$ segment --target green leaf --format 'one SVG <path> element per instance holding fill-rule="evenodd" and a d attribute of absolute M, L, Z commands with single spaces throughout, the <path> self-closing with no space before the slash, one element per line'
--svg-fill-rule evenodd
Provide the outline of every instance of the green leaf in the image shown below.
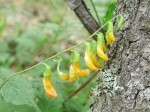
<path fill-rule="evenodd" d="M 58 88 L 56 89 L 59 94 L 59 97 L 57 98 L 48 98 L 46 94 L 45 95 L 45 91 L 43 87 L 42 79 L 40 79 L 32 81 L 34 88 L 36 92 L 37 96 L 36 100 L 38 101 L 38 105 L 40 108 L 42 112 L 62 112 L 61 109 L 62 108 L 62 104 L 64 101 L 63 97 L 61 96 L 62 90 L 61 90 L 57 87 L 61 85 L 60 84 L 56 85 L 53 85 Z"/>
<path fill-rule="evenodd" d="M 0 112 L 36 112 L 33 108 L 26 105 L 14 105 L 9 103 L 3 102 L 5 101 L 0 100 Z"/>
<path fill-rule="evenodd" d="M 71 110 L 74 112 L 81 112 L 82 108 L 81 104 L 79 103 L 77 102 L 79 101 L 74 100 L 70 99 L 72 100 L 67 100 L 69 101 L 65 102 L 65 105 L 67 110 L 65 111 L 69 112 Z"/>
<path fill-rule="evenodd" d="M 28 80 L 24 79 L 22 78 L 24 77 L 16 77 L 10 80 L 2 87 L 0 92 L 1 92 L 2 97 L 7 103 L 11 103 L 15 105 L 24 105 L 26 104 L 30 106 L 34 107 L 34 108 L 37 112 L 41 112 L 41 111 L 34 100 L 35 97 L 34 90 L 32 87 L 31 83 Z"/>
<path fill-rule="evenodd" d="M 108 21 L 112 19 L 114 17 L 114 13 L 113 13 L 116 7 L 116 4 L 114 2 L 109 5 L 106 13 L 103 20 L 103 24 L 104 24 Z"/>

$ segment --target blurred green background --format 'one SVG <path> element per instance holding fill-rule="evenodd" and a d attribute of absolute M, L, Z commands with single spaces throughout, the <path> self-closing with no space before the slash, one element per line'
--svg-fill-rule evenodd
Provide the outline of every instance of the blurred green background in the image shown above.
<path fill-rule="evenodd" d="M 67 5 L 64 0 L 0 0 L 0 85 L 6 81 L 14 72 L 20 71 L 32 66 L 53 55 L 61 51 L 81 42 L 85 39 L 90 36 L 83 26 L 74 13 Z M 17 75 L 13 77 L 1 88 L 0 93 L 0 112 L 84 112 L 89 111 L 91 88 L 96 86 L 95 80 L 91 81 L 86 87 L 73 97 L 70 99 L 68 99 L 69 94 L 74 91 L 87 80 L 90 76 L 82 78 L 72 83 L 70 83 L 60 80 L 57 74 L 56 69 L 57 63 L 52 60 L 45 62 L 52 67 L 53 72 L 52 76 L 54 84 L 59 95 L 59 97 L 54 99 L 48 98 L 45 94 L 43 87 L 42 78 L 42 74 L 44 70 L 44 66 L 40 65 L 24 73 Z M 107 21 L 113 17 L 113 12 L 115 5 L 113 0 L 93 0 L 99 16 L 101 24 L 103 24 Z M 63 61 L 61 70 L 68 72 L 67 70 L 69 66 L 70 60 L 70 52 L 66 52 L 61 55 Z M 95 13 L 91 4 L 90 0 L 85 0 L 85 1 L 91 12 L 93 16 L 97 19 Z M 84 49 L 82 46 L 79 48 L 77 48 L 83 55 Z M 81 62 L 82 66 L 84 63 L 82 60 Z"/>

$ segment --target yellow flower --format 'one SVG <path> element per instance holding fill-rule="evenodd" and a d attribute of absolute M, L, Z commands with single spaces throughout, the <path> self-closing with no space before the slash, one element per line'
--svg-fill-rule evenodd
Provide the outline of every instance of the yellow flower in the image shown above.
<path fill-rule="evenodd" d="M 115 42 L 115 40 L 116 40 L 113 32 L 106 32 L 106 40 L 108 45 L 113 44 L 111 43 Z"/>
<path fill-rule="evenodd" d="M 69 72 L 69 80 L 68 78 L 69 82 L 73 82 L 77 77 L 75 76 L 75 72 L 73 66 L 71 64 Z"/>
<path fill-rule="evenodd" d="M 113 28 L 113 24 L 110 20 L 107 25 L 108 27 L 107 28 L 106 37 L 106 41 L 108 45 L 109 45 L 115 41 L 116 40 L 114 34 Z"/>
<path fill-rule="evenodd" d="M 58 97 L 57 93 L 53 85 L 52 84 L 51 78 L 49 76 L 45 76 L 43 79 L 43 83 L 45 91 L 47 95 L 47 96 L 51 98 L 52 97 Z"/>
<path fill-rule="evenodd" d="M 101 33 L 99 33 L 97 39 L 97 55 L 102 59 L 105 61 L 108 61 L 109 60 L 106 54 L 104 53 L 108 51 L 106 45 L 105 44 L 104 35 Z"/>
<path fill-rule="evenodd" d="M 101 47 L 103 49 L 104 53 L 108 52 L 108 51 L 107 47 L 105 43 L 106 43 L 105 40 L 103 33 L 100 32 L 97 37 L 97 46 Z"/>
<path fill-rule="evenodd" d="M 75 77 L 86 76 L 89 74 L 89 70 L 87 69 L 83 70 L 85 69 L 81 69 L 80 64 L 80 54 L 75 51 L 73 51 L 73 54 L 72 65 L 74 72 L 74 74 L 77 76 Z"/>
<path fill-rule="evenodd" d="M 91 50 L 92 54 L 91 52 L 91 58 L 93 63 L 97 68 L 101 68 L 103 66 L 99 61 L 97 58 L 97 45 L 96 41 L 93 40 L 91 44 L 91 48 L 92 52 Z"/>
<path fill-rule="evenodd" d="M 61 59 L 58 63 L 57 68 L 58 76 L 63 80 L 68 80 L 69 79 L 69 75 L 66 73 L 62 73 L 64 72 L 60 71 L 59 66 L 60 68 Z"/>
<path fill-rule="evenodd" d="M 52 97 L 57 97 L 58 96 L 56 91 L 53 85 L 52 86 L 51 75 L 51 68 L 46 64 L 44 64 L 46 68 L 43 74 L 44 79 L 43 77 L 43 83 L 45 91 L 47 95 L 47 96 L 51 98 Z"/>
<path fill-rule="evenodd" d="M 94 55 L 92 55 L 91 46 L 90 43 L 87 43 L 86 41 L 85 45 L 86 45 L 85 56 L 84 55 L 85 63 L 87 67 L 89 67 L 91 70 L 97 70 L 98 69 L 98 67 L 96 67 L 96 65 L 94 64 L 93 60 L 95 61 L 94 59 L 95 58 Z M 92 58 L 94 58 L 92 59 Z M 95 62 L 96 63 L 96 62 Z"/>
<path fill-rule="evenodd" d="M 69 75 L 66 73 L 64 73 L 60 71 L 58 75 L 59 75 L 59 77 L 63 80 L 68 80 L 69 79 Z"/>
<path fill-rule="evenodd" d="M 72 65 L 76 76 L 78 77 L 83 76 L 87 76 L 89 74 L 89 70 L 88 69 L 84 70 L 80 68 L 80 63 L 78 62 L 73 62 L 73 64 Z"/>
<path fill-rule="evenodd" d="M 102 66 L 97 59 L 97 58 L 96 54 L 92 54 L 91 57 L 93 63 L 97 68 L 101 68 Z"/>
<path fill-rule="evenodd" d="M 99 46 L 98 45 L 97 53 L 99 57 L 105 61 L 108 61 L 109 60 L 107 56 L 104 52 L 102 48 Z"/>

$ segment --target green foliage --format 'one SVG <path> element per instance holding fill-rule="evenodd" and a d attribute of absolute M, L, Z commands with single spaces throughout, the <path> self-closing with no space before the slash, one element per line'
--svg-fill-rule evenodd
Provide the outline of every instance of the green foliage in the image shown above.
<path fill-rule="evenodd" d="M 117 5 L 113 2 L 114 3 L 109 4 L 108 9 L 106 12 L 106 13 L 103 19 L 103 23 L 105 23 L 110 20 L 114 17 L 114 10 L 116 6 Z"/>
<path fill-rule="evenodd" d="M 26 104 L 30 106 L 33 106 L 37 112 L 41 112 L 39 108 L 35 102 L 34 100 L 35 96 L 34 91 L 32 87 L 31 82 L 28 82 L 30 81 L 24 79 L 21 77 L 15 77 L 8 82 L 7 83 L 1 90 L 2 91 L 0 91 L 4 101 L 7 101 L 5 102 L 10 103 L 16 105 L 24 105 Z"/>
<path fill-rule="evenodd" d="M 6 28 L 7 26 L 7 23 L 5 15 L 2 13 L 0 13 L 0 33 L 1 35 Z"/>
<path fill-rule="evenodd" d="M 35 112 L 33 108 L 27 105 L 14 105 L 10 103 L 6 103 L 5 101 L 0 100 L 0 106 L 1 104 L 0 111 L 3 112 L 13 112 L 11 111 L 16 112 Z"/>
<path fill-rule="evenodd" d="M 93 0 L 94 3 L 97 10 L 101 25 L 105 24 L 105 23 L 114 17 L 114 10 L 116 6 L 116 2 L 113 0 Z M 96 18 L 96 12 L 95 14 L 94 10 L 91 5 L 90 2 L 87 2 L 88 5 L 91 6 L 90 10 L 95 18 Z"/>
<path fill-rule="evenodd" d="M 10 77 L 15 71 L 19 71 L 29 67 L 71 46 L 80 42 L 84 39 L 89 35 L 85 30 L 80 22 L 69 8 L 63 0 L 23 0 L 21 1 L 15 0 L 9 3 L 4 0 L 0 1 L 1 6 L 0 11 L 0 18 L 3 17 L 3 19 L 0 19 L 0 81 L 0 85 Z M 51 99 L 46 96 L 43 86 L 42 79 L 42 75 L 44 70 L 44 66 L 40 65 L 35 68 L 30 70 L 25 73 L 15 76 L 8 81 L 3 87 L 0 91 L 0 112 L 84 112 L 88 110 L 90 103 L 89 95 L 90 93 L 90 88 L 95 85 L 94 81 L 92 82 L 78 94 L 71 99 L 68 99 L 69 94 L 78 88 L 81 84 L 87 80 L 90 76 L 86 78 L 81 78 L 77 81 L 71 84 L 64 81 L 60 80 L 56 72 L 56 62 L 52 60 L 45 62 L 52 67 L 52 78 L 55 86 L 58 93 L 59 97 L 55 99 Z M 111 9 L 109 6 L 112 2 L 104 0 L 94 0 L 101 22 L 104 21 L 101 19 L 105 16 L 106 20 L 104 22 L 113 17 L 112 12 L 106 11 Z M 66 53 L 61 55 L 63 62 L 61 63 L 62 71 L 69 72 L 65 70 L 67 70 L 70 62 L 70 53 Z M 83 58 L 82 56 L 81 63 L 81 67 L 84 63 Z M 89 2 L 86 3 L 90 6 Z M 93 10 L 90 11 L 94 14 Z M 111 10 L 115 10 L 112 7 Z"/>

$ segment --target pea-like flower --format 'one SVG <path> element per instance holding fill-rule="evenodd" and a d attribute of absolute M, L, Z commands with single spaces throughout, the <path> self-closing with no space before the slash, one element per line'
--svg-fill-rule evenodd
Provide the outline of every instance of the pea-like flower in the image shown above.
<path fill-rule="evenodd" d="M 58 97 L 57 93 L 52 83 L 51 76 L 51 68 L 47 65 L 45 63 L 46 69 L 43 75 L 43 83 L 45 91 L 48 97 L 52 98 L 53 97 Z"/>
<path fill-rule="evenodd" d="M 99 33 L 97 37 L 97 55 L 102 59 L 105 61 L 108 61 L 108 58 L 106 54 L 105 54 L 108 50 L 105 44 L 105 41 L 103 33 Z"/>
<path fill-rule="evenodd" d="M 72 66 L 74 73 L 76 77 L 85 76 L 87 76 L 89 74 L 89 70 L 87 69 L 81 69 L 80 64 L 80 54 L 75 51 L 73 51 L 73 57 L 71 66 Z"/>
<path fill-rule="evenodd" d="M 84 57 L 86 66 L 90 68 L 92 70 L 96 70 L 99 68 L 97 66 L 100 66 L 98 65 L 96 66 L 96 64 L 93 64 L 97 62 L 93 59 L 96 58 L 92 53 L 93 53 L 91 48 L 91 44 L 87 42 L 85 42 L 85 56 Z"/>
<path fill-rule="evenodd" d="M 108 45 L 113 44 L 111 43 L 115 42 L 115 40 L 116 40 L 113 32 L 109 31 L 107 32 L 106 33 L 106 40 Z"/>
<path fill-rule="evenodd" d="M 103 65 L 104 64 L 100 62 L 104 60 L 100 59 L 97 59 L 97 42 L 93 40 L 91 44 L 91 51 L 92 49 L 91 53 L 92 51 L 91 58 L 94 64 L 97 68 L 101 68 Z"/>
<path fill-rule="evenodd" d="M 113 28 L 113 24 L 110 20 L 108 23 L 108 26 L 106 34 L 106 41 L 108 45 L 112 44 L 116 39 L 115 38 Z"/>
<path fill-rule="evenodd" d="M 76 79 L 78 78 L 76 77 L 74 68 L 71 64 L 70 66 L 69 73 L 69 80 L 68 78 L 69 82 L 72 82 Z"/>
<path fill-rule="evenodd" d="M 58 75 L 60 79 L 65 80 L 69 80 L 69 75 L 66 73 L 62 73 L 64 72 L 60 71 L 60 64 L 62 60 L 62 59 L 58 62 L 57 69 Z"/>

